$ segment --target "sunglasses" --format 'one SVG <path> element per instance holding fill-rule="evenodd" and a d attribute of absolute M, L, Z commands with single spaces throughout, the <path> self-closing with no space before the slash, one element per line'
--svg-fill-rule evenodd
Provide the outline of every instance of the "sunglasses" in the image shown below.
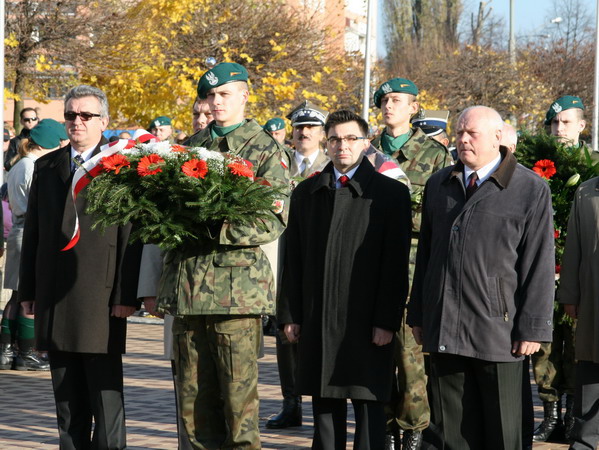
<path fill-rule="evenodd" d="M 101 117 L 101 114 L 97 114 L 86 112 L 80 112 L 66 111 L 68 112 L 64 112 L 64 116 L 65 120 L 71 121 L 75 120 L 77 116 L 80 116 L 82 121 L 88 121 L 92 119 L 94 117 Z"/>
<path fill-rule="evenodd" d="M 32 118 L 23 118 L 23 121 L 26 122 L 35 122 L 39 119 L 36 117 Z"/>

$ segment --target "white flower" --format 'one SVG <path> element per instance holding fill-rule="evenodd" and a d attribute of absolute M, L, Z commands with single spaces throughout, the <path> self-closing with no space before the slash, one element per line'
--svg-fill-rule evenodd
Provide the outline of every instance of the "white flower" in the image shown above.
<path fill-rule="evenodd" d="M 200 147 L 195 147 L 190 150 L 194 151 L 197 154 L 199 158 L 206 161 L 211 160 L 219 161 L 220 162 L 224 161 L 224 157 L 220 152 L 207 150 L 206 148 Z"/>

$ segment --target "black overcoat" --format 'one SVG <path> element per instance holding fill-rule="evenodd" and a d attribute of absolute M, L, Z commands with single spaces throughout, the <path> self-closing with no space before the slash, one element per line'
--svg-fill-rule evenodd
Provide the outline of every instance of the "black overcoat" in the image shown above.
<path fill-rule="evenodd" d="M 35 301 L 35 330 L 38 350 L 47 350 L 90 353 L 125 353 L 126 319 L 110 317 L 111 306 L 116 304 L 137 306 L 136 293 L 141 251 L 141 245 L 127 246 L 130 227 L 110 227 L 103 233 L 91 230 L 92 218 L 84 212 L 86 207 L 85 188 L 78 196 L 76 206 L 80 227 L 80 239 L 75 247 L 67 251 L 61 251 L 71 238 L 75 215 L 70 192 L 71 180 L 71 147 L 67 146 L 40 158 L 36 162 L 29 198 L 24 230 L 20 270 L 19 301 Z M 99 144 L 94 153 L 99 151 Z"/>
<path fill-rule="evenodd" d="M 301 325 L 296 389 L 298 394 L 327 397 L 385 401 L 389 398 L 392 376 L 393 343 L 379 348 L 372 343 L 373 326 L 394 331 L 399 328 L 408 290 L 408 261 L 411 227 L 410 198 L 408 189 L 401 183 L 377 173 L 365 157 L 348 185 L 339 189 L 334 188 L 335 179 L 332 162 L 321 173 L 300 183 L 292 194 L 287 239 L 287 245 L 281 293 L 279 300 L 277 318 L 279 324 L 296 323 Z"/>

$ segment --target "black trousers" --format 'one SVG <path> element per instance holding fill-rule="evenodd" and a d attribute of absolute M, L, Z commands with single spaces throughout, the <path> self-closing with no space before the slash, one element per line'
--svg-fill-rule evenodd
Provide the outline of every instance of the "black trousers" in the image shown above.
<path fill-rule="evenodd" d="M 314 433 L 312 449 L 317 450 L 345 450 L 347 438 L 347 399 L 312 397 L 312 404 L 314 419 Z M 354 450 L 383 450 L 385 441 L 385 425 L 386 419 L 384 411 L 384 403 L 382 402 L 351 399 L 354 410 L 356 422 L 354 441 Z"/>
<path fill-rule="evenodd" d="M 290 343 L 282 330 L 278 329 L 276 335 L 276 351 L 278 370 L 283 398 L 288 399 L 299 397 L 295 393 L 295 375 L 297 367 L 298 355 L 298 345 Z"/>
<path fill-rule="evenodd" d="M 534 410 L 532 394 L 532 388 L 530 380 L 530 357 L 527 355 L 523 361 L 522 380 L 522 444 L 523 448 L 532 447 L 533 443 L 534 425 Z"/>
<path fill-rule="evenodd" d="M 446 450 L 500 450 L 520 450 L 522 446 L 522 371 L 523 365 L 521 361 L 498 363 L 460 356 L 435 353 L 430 356 L 431 366 L 430 376 L 432 419 L 434 426 L 440 433 Z"/>
<path fill-rule="evenodd" d="M 576 390 L 574 407 L 575 425 L 571 436 L 572 442 L 570 449 L 575 450 L 590 449 L 595 450 L 599 442 L 599 364 L 592 362 L 579 360 L 576 367 Z"/>
<path fill-rule="evenodd" d="M 98 449 L 126 449 L 126 439 L 123 386 L 122 354 L 93 354 L 49 351 L 49 359 L 56 406 L 60 444 L 61 450 Z M 92 418 L 94 423 L 93 438 L 92 435 Z"/>

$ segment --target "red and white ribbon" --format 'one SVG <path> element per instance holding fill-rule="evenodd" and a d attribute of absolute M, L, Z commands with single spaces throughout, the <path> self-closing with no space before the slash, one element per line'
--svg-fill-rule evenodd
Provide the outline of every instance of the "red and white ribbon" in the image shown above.
<path fill-rule="evenodd" d="M 82 164 L 76 171 L 73 176 L 71 187 L 71 191 L 73 202 L 72 204 L 75 211 L 75 226 L 70 241 L 61 251 L 68 251 L 75 246 L 79 240 L 80 234 L 79 220 L 77 214 L 75 202 L 80 191 L 88 185 L 94 177 L 101 173 L 103 169 L 100 163 L 101 159 L 123 150 L 129 149 L 140 143 L 148 143 L 158 140 L 155 136 L 142 129 L 138 129 L 134 134 L 133 139 L 121 139 L 102 146 L 99 153 Z"/>

